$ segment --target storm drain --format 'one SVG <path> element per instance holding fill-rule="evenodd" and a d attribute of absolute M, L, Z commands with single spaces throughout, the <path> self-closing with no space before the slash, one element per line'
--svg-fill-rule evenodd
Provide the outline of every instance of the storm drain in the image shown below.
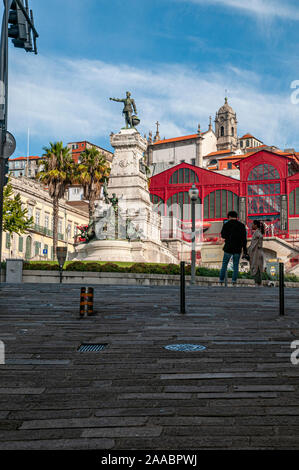
<path fill-rule="evenodd" d="M 80 352 L 98 352 L 103 350 L 107 348 L 108 344 L 109 343 L 106 343 L 102 344 L 81 344 L 78 349 L 77 351 Z"/>
<path fill-rule="evenodd" d="M 190 352 L 202 351 L 206 349 L 206 347 L 201 345 L 187 344 L 175 344 L 173 345 L 169 345 L 165 346 L 165 349 L 173 351 L 177 351 Z"/>

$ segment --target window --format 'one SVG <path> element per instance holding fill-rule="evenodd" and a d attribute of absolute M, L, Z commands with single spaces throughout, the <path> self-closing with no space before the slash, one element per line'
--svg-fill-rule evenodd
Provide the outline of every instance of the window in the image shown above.
<path fill-rule="evenodd" d="M 40 225 L 40 211 L 38 210 L 36 210 L 35 217 L 35 223 L 38 225 Z"/>
<path fill-rule="evenodd" d="M 39 255 L 40 254 L 41 244 L 40 242 L 36 242 L 34 243 L 35 249 L 35 256 Z"/>
<path fill-rule="evenodd" d="M 275 213 L 280 212 L 280 196 L 281 188 L 280 183 L 267 183 L 263 184 L 259 183 L 260 184 L 248 184 L 247 188 L 248 200 L 248 214 L 262 214 Z"/>
<path fill-rule="evenodd" d="M 194 167 L 196 164 L 196 159 L 191 159 L 191 163 Z"/>
<path fill-rule="evenodd" d="M 9 249 L 11 245 L 11 238 L 9 233 L 6 233 L 6 249 Z"/>
<path fill-rule="evenodd" d="M 243 148 L 243 141 L 240 141 L 240 147 Z"/>
<path fill-rule="evenodd" d="M 18 250 L 19 252 L 23 252 L 23 238 L 19 236 L 19 241 Z"/>
<path fill-rule="evenodd" d="M 220 135 L 223 136 L 224 136 L 224 128 L 222 125 Z"/>
<path fill-rule="evenodd" d="M 29 218 L 32 217 L 33 213 L 33 208 L 30 206 L 28 206 L 28 216 Z"/>
<path fill-rule="evenodd" d="M 196 182 L 200 182 L 199 181 L 197 174 L 192 170 L 188 168 L 180 168 L 180 169 L 174 172 L 171 176 L 169 180 L 169 184 L 187 184 Z"/>
<path fill-rule="evenodd" d="M 299 187 L 297 187 L 290 193 L 289 198 L 289 214 L 292 215 L 299 215 Z"/>
<path fill-rule="evenodd" d="M 249 140 L 246 140 L 246 147 L 249 147 Z"/>
<path fill-rule="evenodd" d="M 234 136 L 234 126 L 233 128 L 232 126 L 231 131 L 232 136 Z"/>
<path fill-rule="evenodd" d="M 45 218 L 44 225 L 47 230 L 49 227 L 50 216 L 47 212 L 45 215 Z"/>
<path fill-rule="evenodd" d="M 271 165 L 267 164 L 263 164 L 256 166 L 250 173 L 247 180 L 251 181 L 264 180 L 280 179 L 280 176 L 276 168 Z"/>
<path fill-rule="evenodd" d="M 59 218 L 58 223 L 58 233 L 62 234 L 62 224 L 63 222 L 61 218 Z"/>
<path fill-rule="evenodd" d="M 232 169 L 232 164 L 230 161 L 227 165 L 228 170 L 229 169 Z"/>
<path fill-rule="evenodd" d="M 239 196 L 230 191 L 220 189 L 212 192 L 204 198 L 204 219 L 208 220 L 211 219 L 222 219 L 227 217 L 227 213 L 232 210 L 239 211 Z"/>

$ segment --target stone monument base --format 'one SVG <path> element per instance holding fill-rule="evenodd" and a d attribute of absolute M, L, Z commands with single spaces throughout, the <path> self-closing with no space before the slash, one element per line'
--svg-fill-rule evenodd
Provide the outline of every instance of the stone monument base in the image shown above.
<path fill-rule="evenodd" d="M 166 248 L 162 245 L 153 241 L 143 240 L 98 240 L 77 246 L 76 256 L 73 260 L 95 261 L 118 262 L 141 262 L 164 263 L 177 263 L 177 258 Z"/>

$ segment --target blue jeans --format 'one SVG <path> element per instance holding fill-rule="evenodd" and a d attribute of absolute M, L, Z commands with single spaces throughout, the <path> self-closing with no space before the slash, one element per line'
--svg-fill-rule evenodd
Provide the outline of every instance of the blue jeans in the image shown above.
<path fill-rule="evenodd" d="M 220 282 L 224 282 L 225 276 L 227 269 L 228 264 L 231 258 L 232 256 L 233 258 L 233 269 L 232 282 L 236 282 L 238 277 L 239 267 L 239 262 L 241 254 L 237 253 L 233 254 L 224 252 L 222 267 L 220 273 Z"/>

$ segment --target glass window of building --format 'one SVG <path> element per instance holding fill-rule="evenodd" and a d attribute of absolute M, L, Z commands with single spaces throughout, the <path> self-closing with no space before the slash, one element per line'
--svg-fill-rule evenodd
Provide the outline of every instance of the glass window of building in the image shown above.
<path fill-rule="evenodd" d="M 215 219 L 223 219 L 227 217 L 227 213 L 233 210 L 239 212 L 239 196 L 232 192 L 227 190 L 221 190 L 219 189 L 208 194 L 204 199 L 204 219 L 208 220 Z"/>
<path fill-rule="evenodd" d="M 181 220 L 191 220 L 191 203 L 188 190 L 184 192 L 179 192 L 170 197 L 167 201 L 167 216 L 172 216 Z M 196 218 L 200 218 L 200 207 L 201 201 L 199 197 L 196 202 Z"/>
<path fill-rule="evenodd" d="M 23 252 L 23 237 L 19 236 L 19 240 L 18 249 L 19 252 Z"/>
<path fill-rule="evenodd" d="M 247 184 L 248 204 L 248 215 L 258 215 L 269 214 L 275 215 L 280 213 L 281 184 L 274 180 L 278 180 L 280 176 L 276 168 L 269 164 L 259 164 L 249 173 L 248 180 L 251 182 Z"/>
<path fill-rule="evenodd" d="M 169 180 L 169 184 L 187 184 L 196 182 L 200 182 L 197 175 L 194 171 L 188 168 L 179 168 L 181 169 L 175 171 L 171 176 Z"/>
<path fill-rule="evenodd" d="M 293 216 L 295 215 L 299 215 L 299 187 L 297 187 L 290 193 L 289 198 L 289 214 Z"/>
<path fill-rule="evenodd" d="M 45 214 L 44 225 L 47 230 L 49 228 L 50 214 L 48 213 Z"/>
<path fill-rule="evenodd" d="M 35 223 L 38 225 L 40 225 L 40 212 L 41 211 L 37 210 L 35 212 Z"/>

